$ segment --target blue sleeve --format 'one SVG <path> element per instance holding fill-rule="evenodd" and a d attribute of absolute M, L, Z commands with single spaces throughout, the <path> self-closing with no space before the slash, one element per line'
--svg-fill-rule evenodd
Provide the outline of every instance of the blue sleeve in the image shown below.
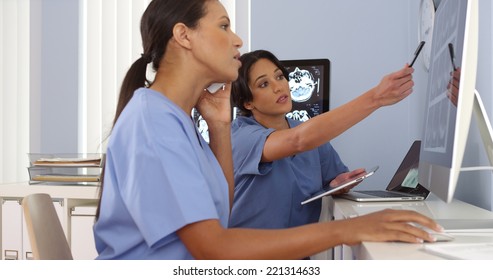
<path fill-rule="evenodd" d="M 242 117 L 242 119 L 236 119 L 232 126 L 232 137 L 233 157 L 235 178 L 242 175 L 259 175 L 268 173 L 271 169 L 272 163 L 261 163 L 261 159 L 265 143 L 267 138 L 275 129 L 267 129 L 257 124 L 252 120 Z"/>
<path fill-rule="evenodd" d="M 337 152 L 329 142 L 318 148 L 320 154 L 320 158 L 322 171 L 323 184 L 325 185 L 329 183 L 338 175 L 350 171 L 347 167 L 342 161 L 340 157 Z"/>

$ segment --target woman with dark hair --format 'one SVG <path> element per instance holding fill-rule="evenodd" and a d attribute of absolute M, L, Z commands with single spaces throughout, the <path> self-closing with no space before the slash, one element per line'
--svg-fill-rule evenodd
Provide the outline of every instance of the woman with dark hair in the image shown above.
<path fill-rule="evenodd" d="M 98 216 L 94 228 L 98 259 L 190 259 L 195 251 L 187 249 L 184 226 L 205 220 L 214 221 L 214 225 L 225 228 L 229 216 L 233 183 L 230 138 L 230 91 L 221 91 L 213 95 L 203 90 L 213 83 L 235 80 L 239 66 L 239 49 L 243 41 L 231 31 L 229 17 L 220 2 L 216 0 L 155 0 L 150 2 L 141 19 L 141 32 L 143 44 L 143 54 L 129 69 L 122 84 L 114 124 L 108 145 Z M 210 134 L 210 146 L 199 136 L 190 117 L 190 112 L 195 106 L 208 123 Z M 156 73 L 154 81 L 146 81 L 146 68 L 150 62 Z M 204 257 L 208 254 L 196 254 L 195 257 Z M 193 246 L 199 253 L 201 248 Z"/>
<path fill-rule="evenodd" d="M 239 70 L 239 76 L 232 86 L 232 103 L 239 108 L 241 116 L 235 119 L 232 125 L 232 136 L 235 188 L 234 200 L 229 227 L 267 228 L 287 228 L 317 222 L 321 212 L 321 199 L 302 205 L 301 202 L 326 186 L 332 186 L 365 171 L 359 168 L 350 173 L 329 141 L 382 106 L 393 104 L 403 99 L 411 93 L 413 85 L 412 76 L 413 69 L 407 66 L 402 69 L 383 78 L 380 84 L 347 104 L 315 117 L 303 123 L 286 117 L 286 113 L 292 111 L 292 103 L 288 81 L 288 73 L 276 56 L 269 51 L 259 50 L 241 55 L 242 65 Z M 338 193 L 347 192 L 353 185 L 347 187 Z"/>
<path fill-rule="evenodd" d="M 415 222 L 434 229 L 439 227 L 431 219 L 411 211 L 386 211 L 345 221 L 330 222 L 283 230 L 229 229 L 228 224 L 233 192 L 233 170 L 231 140 L 231 128 L 230 83 L 237 78 L 240 65 L 238 51 L 243 41 L 230 30 L 230 21 L 225 9 L 218 0 L 153 0 L 143 14 L 141 25 L 144 53 L 130 68 L 123 83 L 113 128 L 108 145 L 98 217 L 94 227 L 94 232 L 99 259 L 298 259 L 340 244 L 357 244 L 364 240 L 379 241 L 394 240 L 416 243 L 433 239 L 426 232 L 408 223 Z M 196 108 L 208 123 L 210 140 L 209 144 L 199 135 L 190 117 L 192 108 Z M 226 88 L 212 94 L 203 89 L 216 82 L 227 82 Z M 156 73 L 155 80 L 146 82 L 145 72 L 148 63 L 152 63 Z"/>

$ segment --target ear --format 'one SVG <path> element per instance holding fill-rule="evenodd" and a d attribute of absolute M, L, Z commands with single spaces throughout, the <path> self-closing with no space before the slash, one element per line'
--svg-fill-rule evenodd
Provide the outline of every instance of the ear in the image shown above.
<path fill-rule="evenodd" d="M 190 36 L 190 31 L 191 31 L 185 24 L 181 23 L 178 23 L 174 26 L 173 31 L 173 39 L 181 46 L 185 48 L 190 49 L 192 44 L 191 45 Z"/>
<path fill-rule="evenodd" d="M 254 107 L 252 103 L 253 102 L 246 102 L 243 104 L 245 109 L 247 109 L 251 111 L 255 108 Z"/>

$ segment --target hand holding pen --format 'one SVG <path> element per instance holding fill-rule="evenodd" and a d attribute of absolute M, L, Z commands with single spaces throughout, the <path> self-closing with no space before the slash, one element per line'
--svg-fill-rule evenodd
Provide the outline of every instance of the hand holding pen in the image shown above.
<path fill-rule="evenodd" d="M 452 65 L 454 71 L 458 70 L 457 69 L 455 62 L 455 55 L 453 45 L 454 44 L 450 43 L 448 45 L 451 61 Z"/>
<path fill-rule="evenodd" d="M 447 86 L 447 96 L 454 106 L 457 106 L 458 101 L 459 89 L 461 70 L 460 72 L 460 67 L 458 68 L 455 63 L 455 54 L 454 50 L 453 45 L 454 44 L 450 43 L 448 45 L 450 56 L 451 61 L 453 69 L 449 83 Z"/>
<path fill-rule="evenodd" d="M 412 67 L 414 63 L 419 55 L 422 49 L 425 44 L 425 41 L 421 41 L 418 46 L 414 53 L 414 57 L 410 64 L 409 63 L 409 67 Z"/>

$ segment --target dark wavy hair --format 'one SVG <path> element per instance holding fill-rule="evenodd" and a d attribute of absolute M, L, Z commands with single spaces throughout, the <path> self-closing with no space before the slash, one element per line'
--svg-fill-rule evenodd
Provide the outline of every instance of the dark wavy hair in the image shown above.
<path fill-rule="evenodd" d="M 140 29 L 143 47 L 143 52 L 140 58 L 133 63 L 127 72 L 121 87 L 115 115 L 113 122 L 114 126 L 125 107 L 131 99 L 136 89 L 151 85 L 151 82 L 146 79 L 146 72 L 147 66 L 150 62 L 156 72 L 160 66 L 160 62 L 166 50 L 169 41 L 173 35 L 173 28 L 178 23 L 182 23 L 191 28 L 197 27 L 200 19 L 204 17 L 206 13 L 206 2 L 215 0 L 152 0 L 141 17 Z M 102 193 L 104 178 L 104 166 L 103 168 L 100 183 L 100 197 Z M 96 215 L 96 219 L 99 217 L 100 209 L 100 199 Z"/>
<path fill-rule="evenodd" d="M 237 107 L 240 111 L 239 114 L 243 116 L 250 116 L 252 115 L 251 111 L 245 108 L 244 104 L 253 100 L 253 96 L 249 86 L 249 75 L 251 67 L 260 59 L 267 59 L 277 66 L 282 72 L 287 81 L 289 79 L 288 75 L 289 73 L 276 56 L 270 52 L 265 50 L 257 50 L 247 53 L 243 54 L 240 58 L 242 65 L 239 70 L 239 74 L 237 80 L 232 83 L 231 95 L 231 99 L 232 105 Z"/>

